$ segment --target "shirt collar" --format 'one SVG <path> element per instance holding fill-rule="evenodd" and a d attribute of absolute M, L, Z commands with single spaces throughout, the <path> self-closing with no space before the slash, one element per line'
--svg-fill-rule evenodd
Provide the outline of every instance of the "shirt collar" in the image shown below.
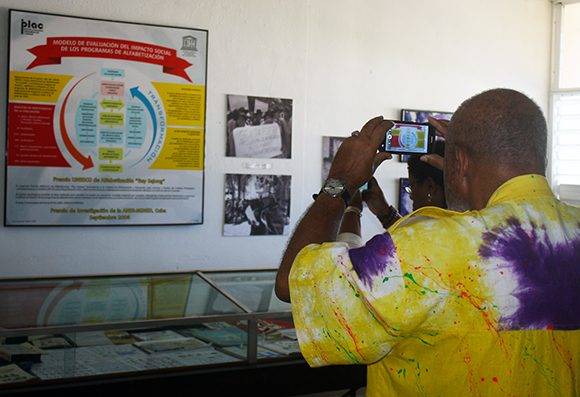
<path fill-rule="evenodd" d="M 554 197 L 547 180 L 543 175 L 535 174 L 519 175 L 511 179 L 502 184 L 492 195 L 488 201 L 486 208 L 503 202 L 512 201 L 520 199 L 528 199 L 548 196 Z"/>

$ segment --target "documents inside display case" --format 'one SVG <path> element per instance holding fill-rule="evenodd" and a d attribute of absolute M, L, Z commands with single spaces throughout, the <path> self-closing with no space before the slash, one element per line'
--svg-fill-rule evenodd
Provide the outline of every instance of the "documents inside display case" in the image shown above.
<path fill-rule="evenodd" d="M 274 289 L 276 273 L 272 271 L 259 271 L 249 272 L 245 271 L 243 272 L 217 272 L 207 273 L 207 277 L 220 290 L 234 299 L 249 311 L 254 312 L 259 312 L 290 311 L 291 309 L 289 304 L 278 299 L 274 293 Z M 219 306 L 223 296 L 212 296 L 208 303 L 210 310 L 216 310 L 215 308 Z"/>
<path fill-rule="evenodd" d="M 257 361 L 299 359 L 299 350 L 288 304 L 276 300 L 274 290 L 275 271 L 208 273 L 202 272 L 156 275 L 96 277 L 36 280 L 0 280 L 0 298 L 4 304 L 0 306 L 0 390 L 23 384 L 40 384 L 141 373 L 221 366 L 247 365 Z"/>

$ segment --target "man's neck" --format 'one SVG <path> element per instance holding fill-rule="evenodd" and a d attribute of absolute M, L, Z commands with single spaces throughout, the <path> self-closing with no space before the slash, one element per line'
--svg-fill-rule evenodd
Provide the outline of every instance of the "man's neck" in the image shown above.
<path fill-rule="evenodd" d="M 532 174 L 539 174 L 543 176 L 544 172 L 537 168 L 521 169 L 515 169 L 503 166 L 504 167 L 482 167 L 474 173 L 473 183 L 471 184 L 469 199 L 470 208 L 477 210 L 480 210 L 486 207 L 490 198 L 499 187 L 511 179 L 521 175 Z"/>

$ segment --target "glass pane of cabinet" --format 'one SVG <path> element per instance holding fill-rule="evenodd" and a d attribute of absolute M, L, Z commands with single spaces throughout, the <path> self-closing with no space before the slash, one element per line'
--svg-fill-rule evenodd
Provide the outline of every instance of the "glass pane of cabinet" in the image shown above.
<path fill-rule="evenodd" d="M 0 280 L 0 391 L 32 383 L 42 385 L 45 381 L 69 383 L 92 378 L 116 377 L 143 372 L 194 370 L 202 367 L 247 365 L 257 361 L 301 359 L 289 305 L 277 299 L 274 292 L 275 271 L 239 271 L 235 272 L 196 272 L 172 274 L 38 279 Z"/>

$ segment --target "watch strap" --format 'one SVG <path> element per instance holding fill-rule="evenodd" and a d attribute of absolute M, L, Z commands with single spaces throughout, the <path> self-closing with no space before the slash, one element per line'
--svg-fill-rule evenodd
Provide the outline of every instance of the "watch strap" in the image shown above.
<path fill-rule="evenodd" d="M 345 205 L 348 209 L 351 197 L 351 196 L 347 189 L 345 187 L 345 189 L 341 195 L 340 197 L 344 200 Z"/>
<path fill-rule="evenodd" d="M 346 189 L 345 190 L 340 196 L 336 196 L 338 199 L 338 197 L 342 198 L 345 204 L 345 208 L 349 206 L 350 199 L 350 195 Z M 313 200 L 316 200 L 320 194 L 326 194 L 322 188 L 321 191 L 312 195 Z M 329 195 L 328 195 L 326 196 L 333 197 Z"/>
<path fill-rule="evenodd" d="M 326 180 L 319 193 L 312 196 L 314 200 L 321 194 L 325 194 L 329 196 L 334 198 L 338 197 L 342 198 L 345 204 L 345 207 L 348 207 L 351 199 L 351 196 L 345 185 L 343 192 L 339 195 L 335 195 L 337 196 L 328 193 L 324 190 L 326 185 L 331 178 L 330 178 Z M 343 180 L 341 182 L 344 184 Z"/>

